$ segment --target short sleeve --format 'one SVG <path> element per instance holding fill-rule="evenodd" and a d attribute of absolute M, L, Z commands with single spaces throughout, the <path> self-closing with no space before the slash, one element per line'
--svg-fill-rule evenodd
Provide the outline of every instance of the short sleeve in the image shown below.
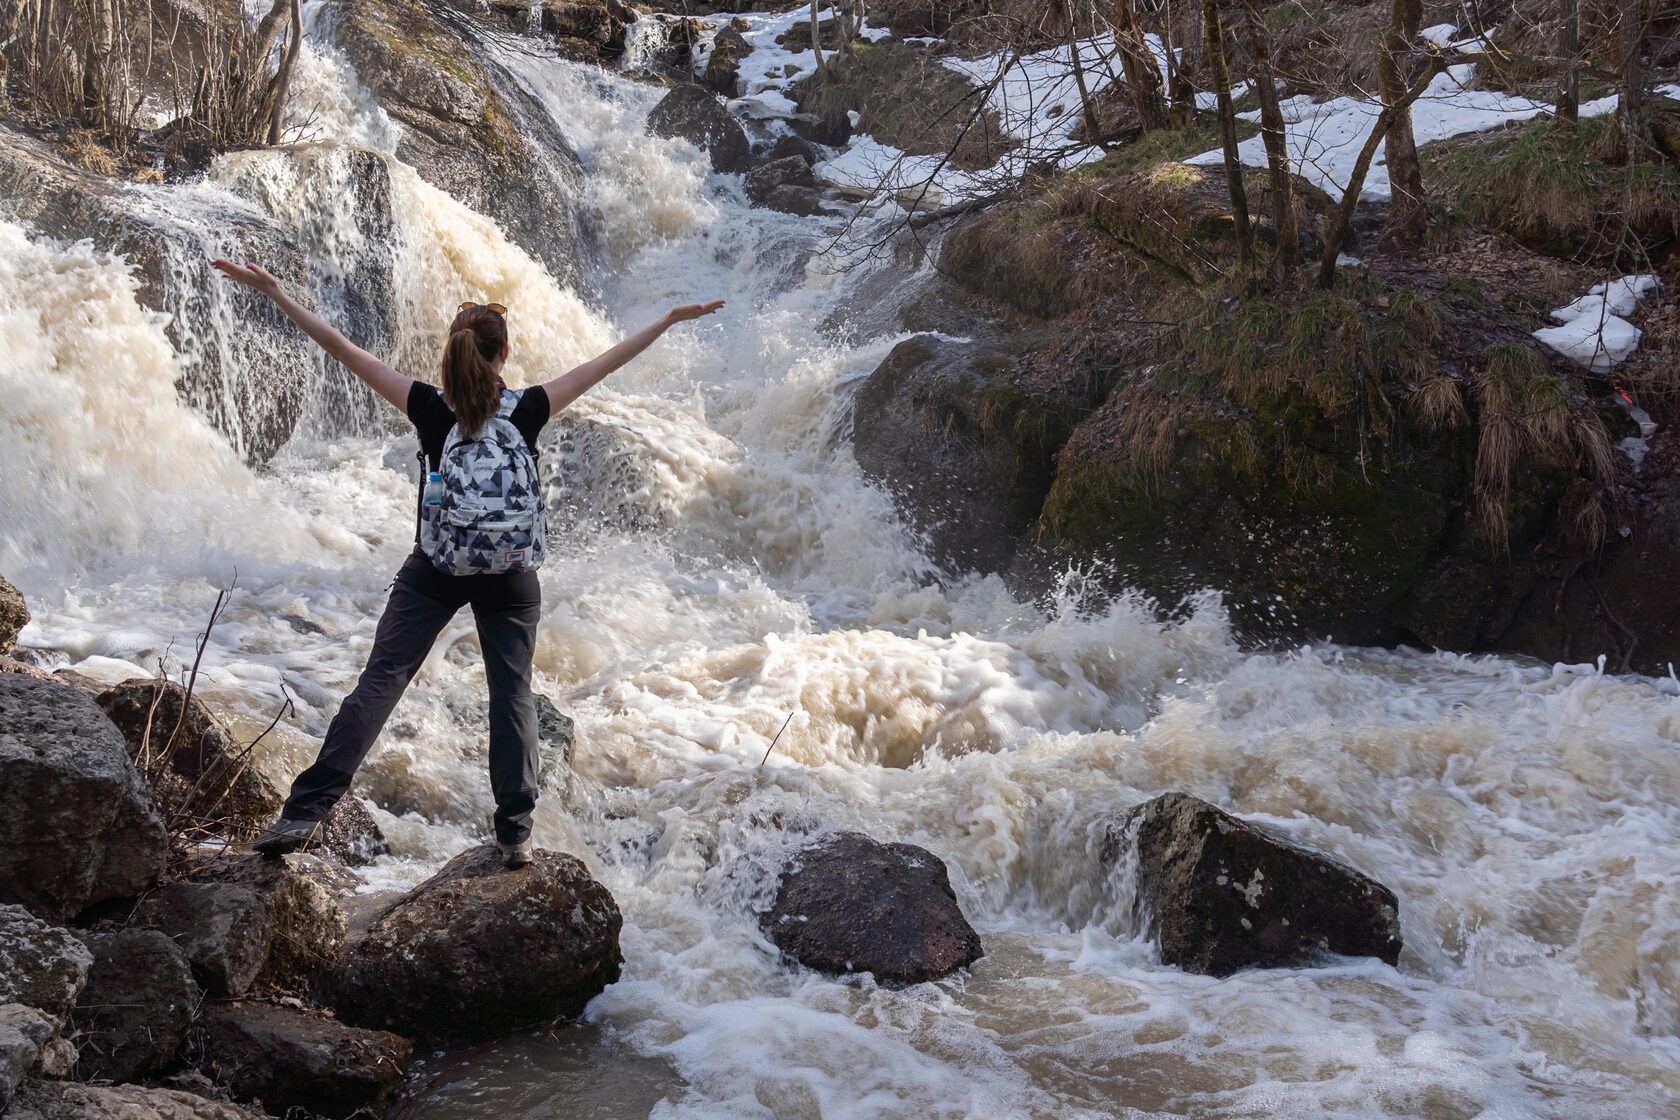
<path fill-rule="evenodd" d="M 550 404 L 546 389 L 539 385 L 522 390 L 521 398 L 511 414 L 511 420 L 525 438 L 529 447 L 535 452 L 538 437 L 550 418 Z"/>
<path fill-rule="evenodd" d="M 435 386 L 417 380 L 412 383 L 407 401 L 407 412 L 419 435 L 422 447 L 430 461 L 435 465 L 449 432 L 455 422 L 454 415 Z"/>

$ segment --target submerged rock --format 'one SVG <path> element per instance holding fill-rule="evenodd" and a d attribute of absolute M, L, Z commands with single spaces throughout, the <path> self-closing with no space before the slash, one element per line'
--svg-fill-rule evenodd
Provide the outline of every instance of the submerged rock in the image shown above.
<path fill-rule="evenodd" d="M 0 674 L 0 902 L 19 902 L 45 918 L 65 919 L 102 900 L 135 896 L 157 881 L 169 852 L 165 829 L 116 729 L 95 704 L 70 685 L 13 674 Z"/>
<path fill-rule="evenodd" d="M 17 905 L 0 905 L 0 1004 L 16 1003 L 35 1008 L 48 1017 L 55 1030 L 63 1024 L 85 985 L 94 958 L 85 945 L 68 930 L 49 924 Z"/>
<path fill-rule="evenodd" d="M 345 1021 L 430 1041 L 476 1041 L 579 1014 L 594 996 L 618 978 L 622 957 L 618 941 L 622 920 L 613 898 L 574 857 L 539 849 L 534 863 L 516 871 L 505 870 L 493 846 L 467 850 L 380 916 L 364 935 L 351 943 L 338 979 L 335 1006 Z"/>
<path fill-rule="evenodd" d="M 189 697 L 180 682 L 145 678 L 125 681 L 100 695 L 97 702 L 122 733 L 131 754 L 153 784 L 155 802 L 168 820 L 191 820 L 200 832 L 244 839 L 257 834 L 279 810 L 283 798 L 255 767 L 249 751 L 197 696 Z"/>
<path fill-rule="evenodd" d="M 842 833 L 802 849 L 783 873 L 774 906 L 760 920 L 774 944 L 806 967 L 837 974 L 868 971 L 880 982 L 915 983 L 937 979 L 978 960 L 984 954 L 980 939 L 961 912 L 942 860 L 926 850 L 909 844 L 883 844 L 859 833 Z"/>
<path fill-rule="evenodd" d="M 260 1116 L 241 1108 L 186 1092 L 133 1085 L 98 1086 L 49 1081 L 33 1081 L 23 1084 L 14 1101 L 7 1120 L 263 1120 Z"/>
<path fill-rule="evenodd" d="M 79 1046 L 76 1074 L 82 1080 L 123 1082 L 139 1080 L 159 1072 L 172 1063 L 192 1023 L 201 995 L 184 952 L 165 934 L 155 930 L 123 929 L 83 935 L 95 961 L 71 1020 Z"/>
<path fill-rule="evenodd" d="M 683 84 L 675 87 L 656 105 L 647 118 L 647 129 L 654 135 L 688 140 L 709 154 L 713 168 L 721 172 L 737 172 L 745 169 L 751 158 L 750 144 L 741 125 L 728 111 L 721 99 L 711 91 L 697 84 Z"/>
<path fill-rule="evenodd" d="M 411 1057 L 411 1044 L 396 1034 L 352 1028 L 329 1017 L 266 1003 L 245 1001 L 211 1006 L 194 1027 L 188 1048 L 192 1065 L 237 1100 L 252 1102 L 277 1117 L 298 1111 L 332 1120 L 354 1116 L 383 1116 L 392 1095 L 400 1088 Z"/>
<path fill-rule="evenodd" d="M 30 614 L 23 596 L 10 582 L 0 576 L 0 655 L 9 654 L 15 646 L 15 641 L 20 631 L 30 620 Z"/>
<path fill-rule="evenodd" d="M 1297 846 L 1187 794 L 1169 793 L 1133 809 L 1110 827 L 1103 849 L 1104 862 L 1114 864 L 1135 853 L 1135 916 L 1140 928 L 1159 941 L 1163 962 L 1189 971 L 1222 977 L 1243 968 L 1307 966 L 1330 954 L 1377 957 L 1392 966 L 1402 947 L 1396 895 L 1380 883 L 1329 856 Z"/>

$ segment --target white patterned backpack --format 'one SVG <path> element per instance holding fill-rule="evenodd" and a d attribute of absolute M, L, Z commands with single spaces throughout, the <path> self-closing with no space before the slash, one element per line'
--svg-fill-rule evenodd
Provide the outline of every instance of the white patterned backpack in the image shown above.
<path fill-rule="evenodd" d="M 488 419 L 478 437 L 467 437 L 457 425 L 450 430 L 444 445 L 436 478 L 429 481 L 422 505 L 421 548 L 441 572 L 456 575 L 494 574 L 537 569 L 544 558 L 545 515 L 537 463 L 523 436 L 510 419 L 520 394 L 504 389 L 497 414 Z"/>

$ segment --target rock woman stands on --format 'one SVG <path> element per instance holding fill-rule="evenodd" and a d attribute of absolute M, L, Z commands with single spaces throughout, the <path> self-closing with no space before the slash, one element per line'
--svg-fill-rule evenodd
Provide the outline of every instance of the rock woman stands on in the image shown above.
<path fill-rule="evenodd" d="M 535 701 L 529 681 L 541 595 L 537 573 L 544 547 L 542 496 L 534 452 L 538 435 L 549 418 L 640 353 L 671 326 L 715 313 L 724 301 L 682 306 L 557 379 L 519 391 L 509 390 L 500 376 L 509 353 L 505 308 L 495 304 L 462 304 L 450 327 L 441 362 L 441 390 L 400 374 L 289 297 L 264 268 L 216 260 L 213 268 L 268 298 L 322 348 L 414 422 L 427 468 L 415 549 L 398 572 L 361 677 L 329 725 L 317 760 L 296 778 L 280 817 L 253 843 L 256 849 L 274 856 L 320 843 L 325 818 L 344 792 L 439 633 L 464 604 L 474 611 L 490 694 L 489 760 L 497 847 L 508 867 L 520 867 L 532 860 L 530 836 L 539 772 Z"/>

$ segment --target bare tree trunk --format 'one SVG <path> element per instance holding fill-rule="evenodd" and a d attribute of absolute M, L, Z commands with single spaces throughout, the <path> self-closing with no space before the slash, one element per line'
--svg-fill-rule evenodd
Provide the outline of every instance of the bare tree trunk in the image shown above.
<path fill-rule="evenodd" d="M 1203 19 L 1208 57 L 1208 67 L 1216 97 L 1224 160 L 1241 263 L 1246 272 L 1253 266 L 1253 238 L 1236 136 L 1234 111 L 1224 41 L 1224 33 L 1217 0 L 1203 0 Z"/>
<path fill-rule="evenodd" d="M 1063 0 L 1062 7 L 1066 25 L 1066 39 L 1072 71 L 1080 98 L 1087 142 L 1095 144 L 1101 141 L 1101 122 L 1088 88 L 1077 30 L 1077 21 L 1073 0 Z"/>
<path fill-rule="evenodd" d="M 811 0 L 810 10 L 811 14 L 811 31 L 812 45 L 816 61 L 816 69 L 818 77 L 826 80 L 829 75 L 828 66 L 822 45 L 821 26 L 819 22 L 819 0 Z"/>
<path fill-rule="evenodd" d="M 1645 34 L 1645 14 L 1642 0 L 1618 0 L 1617 55 L 1616 61 L 1620 87 L 1612 154 L 1631 163 L 1641 162 L 1651 150 L 1650 126 L 1645 107 L 1645 88 L 1648 76 L 1643 54 Z"/>
<path fill-rule="evenodd" d="M 1560 52 L 1566 60 L 1566 68 L 1560 87 L 1555 113 L 1556 119 L 1574 122 L 1578 120 L 1580 95 L 1579 74 L 1581 59 L 1580 28 L 1580 0 L 1563 0 L 1562 24 L 1560 31 Z"/>
<path fill-rule="evenodd" d="M 1285 125 L 1277 92 L 1276 77 L 1265 27 L 1251 0 L 1245 0 L 1245 27 L 1249 51 L 1255 63 L 1255 88 L 1260 105 L 1261 133 L 1266 150 L 1272 197 L 1272 207 L 1277 239 L 1276 262 L 1281 277 L 1286 284 L 1292 280 L 1300 259 L 1300 242 L 1293 185 L 1293 178 Z"/>
<path fill-rule="evenodd" d="M 1414 249 L 1422 246 L 1427 234 L 1428 216 L 1421 171 L 1408 101 L 1407 107 L 1394 115 L 1384 140 L 1385 156 L 1390 180 L 1392 197 L 1385 236 L 1398 247 Z M 1385 107 L 1399 104 L 1407 92 L 1404 65 L 1411 55 L 1417 37 L 1422 11 L 1421 0 L 1393 0 L 1390 23 L 1379 47 L 1377 72 L 1380 93 Z"/>
<path fill-rule="evenodd" d="M 110 73 L 115 37 L 116 14 L 114 0 L 87 0 L 85 8 L 88 20 L 88 38 L 82 71 L 82 124 L 93 130 L 106 131 L 110 123 Z"/>
<path fill-rule="evenodd" d="M 290 0 L 290 39 L 274 80 L 267 136 L 267 145 L 274 146 L 281 142 L 283 117 L 293 71 L 301 46 L 302 29 L 301 22 L 301 0 Z"/>
<path fill-rule="evenodd" d="M 1319 287 L 1327 289 L 1333 286 L 1337 263 L 1355 212 L 1364 183 L 1377 149 L 1384 141 L 1395 120 L 1402 114 L 1408 113 L 1412 104 L 1423 94 L 1434 77 L 1446 68 L 1447 58 L 1440 51 L 1431 49 L 1430 63 L 1423 74 L 1395 103 L 1384 105 L 1357 158 L 1325 243 L 1317 279 Z"/>
<path fill-rule="evenodd" d="M 1139 21 L 1134 0 L 1114 0 L 1114 22 L 1116 41 L 1125 78 L 1130 88 L 1143 130 L 1148 131 L 1168 127 L 1168 114 L 1160 72 Z"/>

